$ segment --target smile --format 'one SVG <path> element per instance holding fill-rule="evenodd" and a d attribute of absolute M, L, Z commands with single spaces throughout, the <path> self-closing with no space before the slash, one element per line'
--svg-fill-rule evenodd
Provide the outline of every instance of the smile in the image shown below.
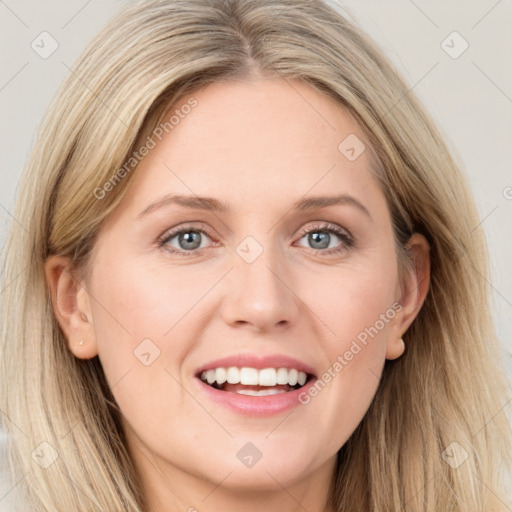
<path fill-rule="evenodd" d="M 299 400 L 299 395 L 307 391 L 317 380 L 313 367 L 295 358 L 280 354 L 268 355 L 246 353 L 233 355 L 207 363 L 196 369 L 195 375 L 199 393 L 209 401 L 238 414 L 256 417 L 262 417 L 286 412 L 295 407 L 305 407 Z"/>
<path fill-rule="evenodd" d="M 308 381 L 308 375 L 304 372 L 294 368 L 268 368 L 260 369 L 249 367 L 219 367 L 205 371 L 201 371 L 200 379 L 215 389 L 253 396 L 266 396 L 289 392 L 303 386 Z"/>

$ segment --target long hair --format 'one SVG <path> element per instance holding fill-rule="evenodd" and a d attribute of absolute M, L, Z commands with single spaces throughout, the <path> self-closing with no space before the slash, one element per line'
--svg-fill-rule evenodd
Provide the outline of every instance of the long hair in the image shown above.
<path fill-rule="evenodd" d="M 117 207 L 137 169 L 128 163 L 133 152 L 162 121 L 163 113 L 178 100 L 186 102 L 194 90 L 215 82 L 247 78 L 255 74 L 299 80 L 336 99 L 359 123 L 372 154 L 372 171 L 386 196 L 400 258 L 408 256 L 402 246 L 411 232 L 423 233 L 431 244 L 431 284 L 424 305 L 404 337 L 408 349 L 402 358 L 386 362 L 380 385 L 366 415 L 338 454 L 336 470 L 331 483 L 331 503 L 335 511 L 500 511 L 506 499 L 501 483 L 505 469 L 510 468 L 510 426 L 502 410 L 509 398 L 489 306 L 487 249 L 469 187 L 435 123 L 380 49 L 357 25 L 322 0 L 148 0 L 131 4 L 114 17 L 89 45 L 58 93 L 41 126 L 22 181 L 11 227 L 2 260 L 3 291 L 0 371 L 2 424 L 11 437 L 10 460 L 17 481 L 36 512 L 103 510 L 141 512 L 146 507 L 140 480 L 127 448 L 118 409 L 97 357 L 84 361 L 73 356 L 53 312 L 43 265 L 50 254 L 70 255 L 78 275 L 87 272 L 88 257 L 104 220 Z"/>

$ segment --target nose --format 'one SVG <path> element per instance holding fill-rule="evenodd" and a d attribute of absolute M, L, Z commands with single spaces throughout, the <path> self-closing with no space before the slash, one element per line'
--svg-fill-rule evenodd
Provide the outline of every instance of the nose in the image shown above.
<path fill-rule="evenodd" d="M 300 311 L 300 299 L 295 291 L 292 275 L 283 255 L 269 249 L 264 251 L 256 260 L 250 263 L 235 253 L 233 259 L 234 267 L 226 277 L 225 292 L 221 308 L 221 313 L 226 323 L 235 328 L 243 327 L 258 332 L 270 332 L 288 328 L 296 322 Z"/>

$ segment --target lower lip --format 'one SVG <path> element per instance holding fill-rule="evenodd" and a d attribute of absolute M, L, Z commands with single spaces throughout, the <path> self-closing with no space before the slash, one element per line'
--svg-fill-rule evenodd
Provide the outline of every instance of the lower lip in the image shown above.
<path fill-rule="evenodd" d="M 259 396 L 255 396 L 245 395 L 233 392 L 223 391 L 214 388 L 197 378 L 200 388 L 210 399 L 235 412 L 249 416 L 268 416 L 275 415 L 290 410 L 295 407 L 304 405 L 299 400 L 299 396 L 308 392 L 309 388 L 313 386 L 317 379 L 313 378 L 299 389 L 273 395 Z"/>

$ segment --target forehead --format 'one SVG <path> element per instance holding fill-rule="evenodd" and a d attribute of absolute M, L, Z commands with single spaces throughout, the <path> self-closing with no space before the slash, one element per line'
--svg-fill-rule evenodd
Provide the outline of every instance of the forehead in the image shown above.
<path fill-rule="evenodd" d="M 169 193 L 217 197 L 221 202 L 255 206 L 251 202 L 275 204 L 276 197 L 283 201 L 294 202 L 309 192 L 318 195 L 328 193 L 352 193 L 363 197 L 377 187 L 369 168 L 369 158 L 362 131 L 350 113 L 333 98 L 300 81 L 274 78 L 210 84 L 180 98 L 164 116 L 163 123 L 174 116 L 174 126 L 162 135 L 137 168 L 127 195 L 123 202 L 139 206 L 158 195 Z M 192 99 L 196 102 L 194 108 L 180 109 Z"/>

